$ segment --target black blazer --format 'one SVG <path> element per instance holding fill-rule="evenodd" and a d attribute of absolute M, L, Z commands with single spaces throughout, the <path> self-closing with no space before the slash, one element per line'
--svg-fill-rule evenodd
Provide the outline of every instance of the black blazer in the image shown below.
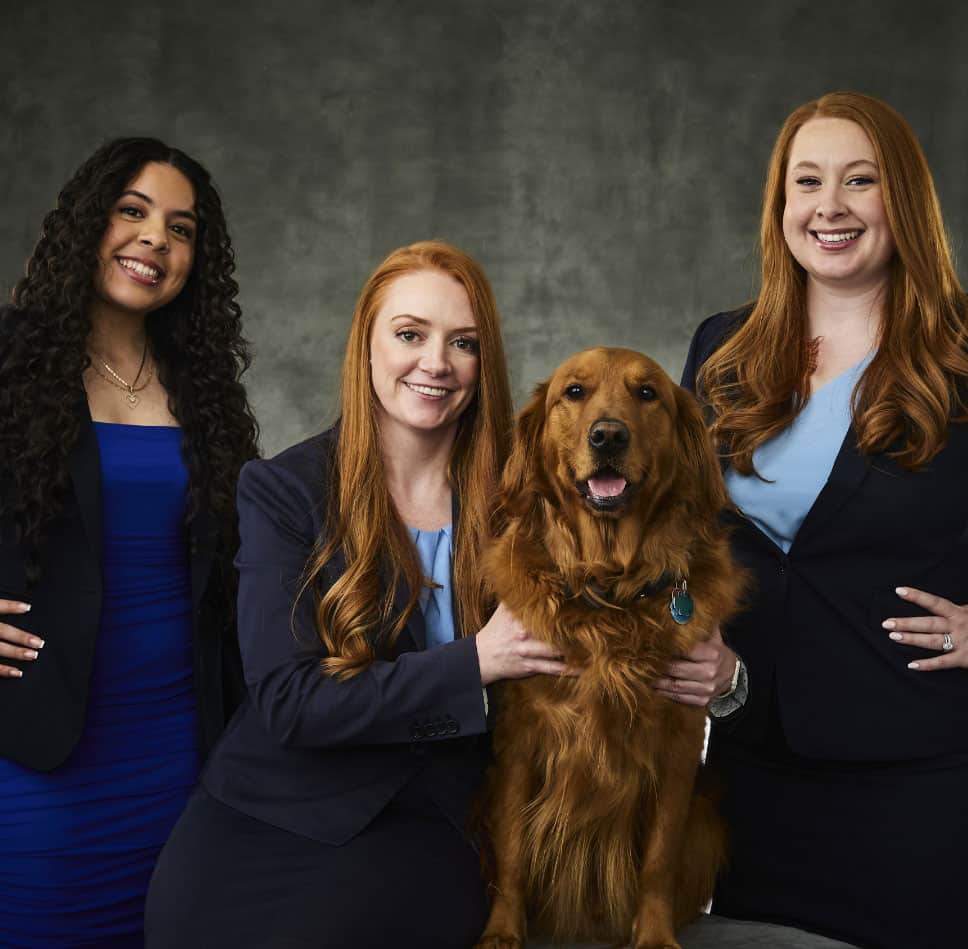
<path fill-rule="evenodd" d="M 913 760 L 968 750 L 968 669 L 921 673 L 905 668 L 912 659 L 938 653 L 892 642 L 880 622 L 891 616 L 921 615 L 923 611 L 894 594 L 895 586 L 911 585 L 962 604 L 968 600 L 968 424 L 952 423 L 944 449 L 924 469 L 914 472 L 901 469 L 887 454 L 861 455 L 853 428 L 847 432 L 829 478 L 786 554 L 741 514 L 728 512 L 734 556 L 751 571 L 753 586 L 746 609 L 723 633 L 749 667 L 750 694 L 745 709 L 713 727 L 732 741 L 755 746 L 766 738 L 776 709 L 790 750 L 800 755 L 834 760 L 883 761 Z M 689 350 L 681 384 L 695 391 L 696 373 L 709 356 L 741 325 L 749 310 L 714 315 L 698 327 Z"/>
<path fill-rule="evenodd" d="M 79 439 L 70 459 L 72 490 L 61 516 L 48 535 L 41 551 L 41 578 L 34 586 L 28 588 L 24 559 L 18 545 L 0 542 L 0 598 L 28 601 L 33 606 L 28 614 L 0 616 L 0 621 L 35 633 L 46 641 L 37 661 L 3 660 L 24 670 L 24 677 L 15 681 L 0 681 L 0 755 L 43 772 L 54 769 L 69 756 L 83 732 L 102 598 L 102 522 L 99 448 L 86 400 L 77 406 L 81 425 Z M 227 591 L 232 589 L 230 562 L 216 564 L 214 517 L 203 509 L 193 523 L 191 565 L 194 644 L 194 677 L 202 753 L 211 748 L 241 696 L 241 666 Z"/>
<path fill-rule="evenodd" d="M 465 830 L 472 798 L 479 787 L 490 752 L 476 647 L 471 637 L 426 650 L 422 614 L 415 610 L 393 648 L 379 645 L 375 662 L 347 682 L 320 675 L 320 661 L 326 654 L 316 631 L 313 594 L 310 590 L 293 605 L 306 564 L 324 527 L 327 490 L 331 478 L 337 435 L 333 429 L 290 448 L 272 460 L 249 462 L 243 469 L 237 491 L 242 545 L 236 562 L 240 572 L 239 632 L 248 696 L 226 730 L 203 775 L 204 786 L 215 797 L 238 810 L 276 826 L 333 845 L 352 838 L 408 783 L 414 782 L 460 830 Z M 346 570 L 342 556 L 336 556 L 325 569 L 319 589 L 326 590 Z M 398 610 L 406 603 L 401 589 L 396 598 Z"/>

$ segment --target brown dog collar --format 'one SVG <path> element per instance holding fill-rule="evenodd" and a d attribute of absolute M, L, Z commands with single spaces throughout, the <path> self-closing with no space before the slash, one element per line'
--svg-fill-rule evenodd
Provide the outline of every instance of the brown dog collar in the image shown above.
<path fill-rule="evenodd" d="M 587 605 L 597 608 L 605 607 L 622 608 L 623 604 L 613 599 L 605 588 L 593 578 L 577 592 L 571 590 L 569 586 L 565 583 L 565 594 L 570 599 L 581 598 Z M 634 601 L 653 597 L 674 585 L 678 588 L 680 584 L 672 574 L 664 573 L 656 580 L 648 583 L 638 590 L 632 599 Z"/>

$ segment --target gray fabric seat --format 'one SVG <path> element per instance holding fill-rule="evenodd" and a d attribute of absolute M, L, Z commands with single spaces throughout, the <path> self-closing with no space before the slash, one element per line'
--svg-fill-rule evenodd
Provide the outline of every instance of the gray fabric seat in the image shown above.
<path fill-rule="evenodd" d="M 679 941 L 684 949 L 857 949 L 852 945 L 793 928 L 758 922 L 735 920 L 717 916 L 706 916 L 687 927 L 678 934 Z M 529 942 L 528 949 L 614 949 L 603 944 L 572 944 Z"/>

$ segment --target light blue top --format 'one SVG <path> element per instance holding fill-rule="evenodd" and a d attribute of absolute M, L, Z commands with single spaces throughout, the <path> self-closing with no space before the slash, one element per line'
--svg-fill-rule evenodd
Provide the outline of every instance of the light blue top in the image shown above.
<path fill-rule="evenodd" d="M 855 365 L 811 395 L 806 405 L 787 429 L 753 450 L 754 468 L 765 481 L 755 475 L 742 475 L 729 468 L 726 474 L 726 485 L 732 500 L 745 515 L 787 554 L 803 521 L 828 479 L 851 421 L 852 391 L 875 353 L 870 353 Z"/>
<path fill-rule="evenodd" d="M 452 560 L 452 525 L 448 525 L 437 531 L 423 531 L 410 527 L 408 529 L 416 545 L 424 574 L 440 586 L 432 588 L 425 586 L 421 592 L 419 601 L 425 620 L 427 649 L 455 639 L 455 633 L 453 617 L 451 568 Z"/>

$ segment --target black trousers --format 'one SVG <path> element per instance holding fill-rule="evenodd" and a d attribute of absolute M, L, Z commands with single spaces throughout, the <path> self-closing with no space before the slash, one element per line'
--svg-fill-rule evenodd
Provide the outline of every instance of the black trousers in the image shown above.
<path fill-rule="evenodd" d="M 146 911 L 146 949 L 362 949 L 393 946 L 426 949 L 460 949 L 473 946 L 483 930 L 488 908 L 478 855 L 456 829 L 428 803 L 408 789 L 369 826 L 344 846 L 332 846 L 274 827 L 220 803 L 201 788 L 196 791 L 161 854 L 150 885 Z"/>
<path fill-rule="evenodd" d="M 799 759 L 787 751 L 756 753 L 719 741 L 710 743 L 708 761 L 726 783 L 722 809 L 730 830 L 729 860 L 713 901 L 713 914 L 798 927 L 868 949 L 963 949 L 968 943 L 963 897 L 958 892 L 968 848 L 968 756 L 904 763 L 834 763 Z"/>

